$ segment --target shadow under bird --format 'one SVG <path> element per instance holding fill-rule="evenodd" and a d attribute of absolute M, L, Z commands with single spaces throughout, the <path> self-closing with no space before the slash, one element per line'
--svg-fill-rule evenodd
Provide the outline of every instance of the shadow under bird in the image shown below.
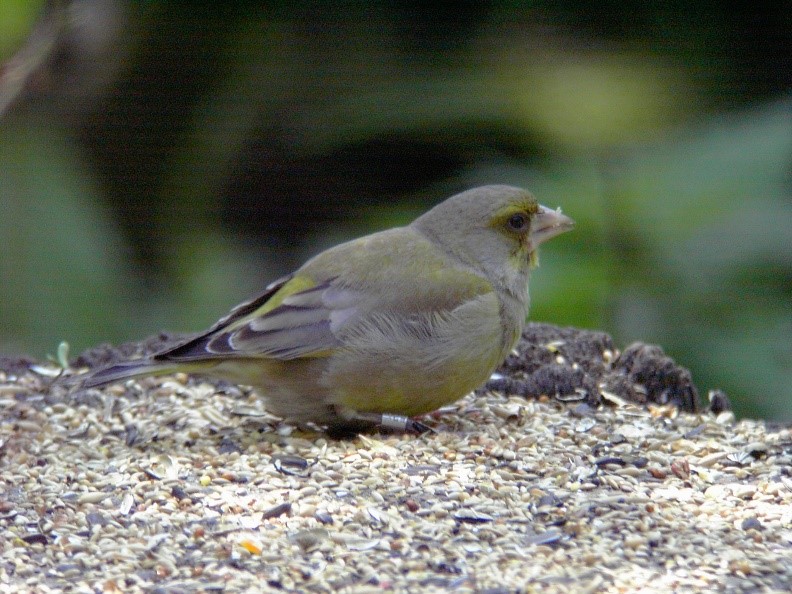
<path fill-rule="evenodd" d="M 185 372 L 215 377 L 256 388 L 266 400 L 268 411 L 297 423 L 314 422 L 337 432 L 355 431 L 374 425 L 418 432 L 423 425 L 409 419 L 455 401 L 484 383 L 515 345 L 522 332 L 529 306 L 528 279 L 541 243 L 572 228 L 574 221 L 560 212 L 539 205 L 531 193 L 513 186 L 493 185 L 471 189 L 447 199 L 406 226 L 382 231 L 337 245 L 313 257 L 293 273 L 270 284 L 261 295 L 238 306 L 207 331 L 148 358 L 124 362 L 83 376 L 82 388 L 96 387 L 135 377 Z"/>

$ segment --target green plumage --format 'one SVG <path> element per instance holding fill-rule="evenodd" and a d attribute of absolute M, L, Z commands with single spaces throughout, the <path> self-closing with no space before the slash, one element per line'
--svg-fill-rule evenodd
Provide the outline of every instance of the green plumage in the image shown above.
<path fill-rule="evenodd" d="M 523 327 L 528 307 L 528 276 L 538 243 L 571 227 L 571 219 L 540 206 L 528 192 L 507 186 L 489 186 L 464 192 L 445 201 L 408 226 L 377 233 L 333 247 L 308 261 L 292 275 L 275 282 L 260 296 L 238 307 L 205 333 L 149 359 L 111 367 L 86 378 L 85 386 L 95 386 L 129 377 L 184 371 L 211 375 L 258 388 L 272 412 L 296 421 L 311 421 L 334 426 L 356 425 L 369 412 L 412 416 L 428 412 L 457 399 L 483 383 L 514 345 Z"/>

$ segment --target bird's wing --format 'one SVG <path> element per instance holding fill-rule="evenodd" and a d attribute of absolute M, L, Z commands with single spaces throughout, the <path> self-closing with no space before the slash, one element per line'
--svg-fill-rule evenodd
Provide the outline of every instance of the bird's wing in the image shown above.
<path fill-rule="evenodd" d="M 287 360 L 302 357 L 319 357 L 327 354 L 340 344 L 331 330 L 334 303 L 328 301 L 327 295 L 333 279 L 317 283 L 307 276 L 287 276 L 271 284 L 263 294 L 240 305 L 204 333 L 180 345 L 156 355 L 155 360 L 163 362 L 179 362 L 231 357 L 250 358 L 260 357 Z"/>
<path fill-rule="evenodd" d="M 408 241 L 395 241 L 389 231 L 334 247 L 311 260 L 296 273 L 273 283 L 261 296 L 241 305 L 203 334 L 154 358 L 161 362 L 176 362 L 223 358 L 265 358 L 283 360 L 327 356 L 343 345 L 343 328 L 350 328 L 374 315 L 392 315 L 393 319 L 409 325 L 427 316 L 451 312 L 464 303 L 493 288 L 483 278 L 468 271 L 452 268 L 423 237 L 407 237 Z"/>

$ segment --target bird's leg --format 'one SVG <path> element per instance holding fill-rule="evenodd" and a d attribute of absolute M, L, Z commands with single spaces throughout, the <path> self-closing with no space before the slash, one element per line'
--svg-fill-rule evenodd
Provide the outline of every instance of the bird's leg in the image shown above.
<path fill-rule="evenodd" d="M 426 433 L 432 429 L 428 426 L 405 415 L 392 414 L 390 413 L 356 413 L 357 416 L 373 417 L 372 421 L 378 426 L 386 430 L 418 434 Z"/>
<path fill-rule="evenodd" d="M 413 434 L 420 434 L 432 431 L 430 427 L 420 422 L 403 415 L 384 413 L 362 412 L 345 410 L 339 411 L 339 417 L 343 418 L 343 422 L 335 423 L 328 428 L 331 435 L 341 435 L 355 433 L 363 429 L 374 427 L 393 432 L 401 432 Z"/>

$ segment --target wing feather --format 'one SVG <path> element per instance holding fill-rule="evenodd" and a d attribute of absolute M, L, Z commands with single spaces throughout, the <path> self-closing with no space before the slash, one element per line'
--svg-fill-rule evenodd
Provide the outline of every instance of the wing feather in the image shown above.
<path fill-rule="evenodd" d="M 208 331 L 174 348 L 159 354 L 154 358 L 158 361 L 197 361 L 221 357 L 250 358 L 268 358 L 287 360 L 301 357 L 322 356 L 341 344 L 331 328 L 331 311 L 321 298 L 331 285 L 333 278 L 317 284 L 298 276 L 287 277 L 271 285 L 265 293 L 239 306 Z"/>

